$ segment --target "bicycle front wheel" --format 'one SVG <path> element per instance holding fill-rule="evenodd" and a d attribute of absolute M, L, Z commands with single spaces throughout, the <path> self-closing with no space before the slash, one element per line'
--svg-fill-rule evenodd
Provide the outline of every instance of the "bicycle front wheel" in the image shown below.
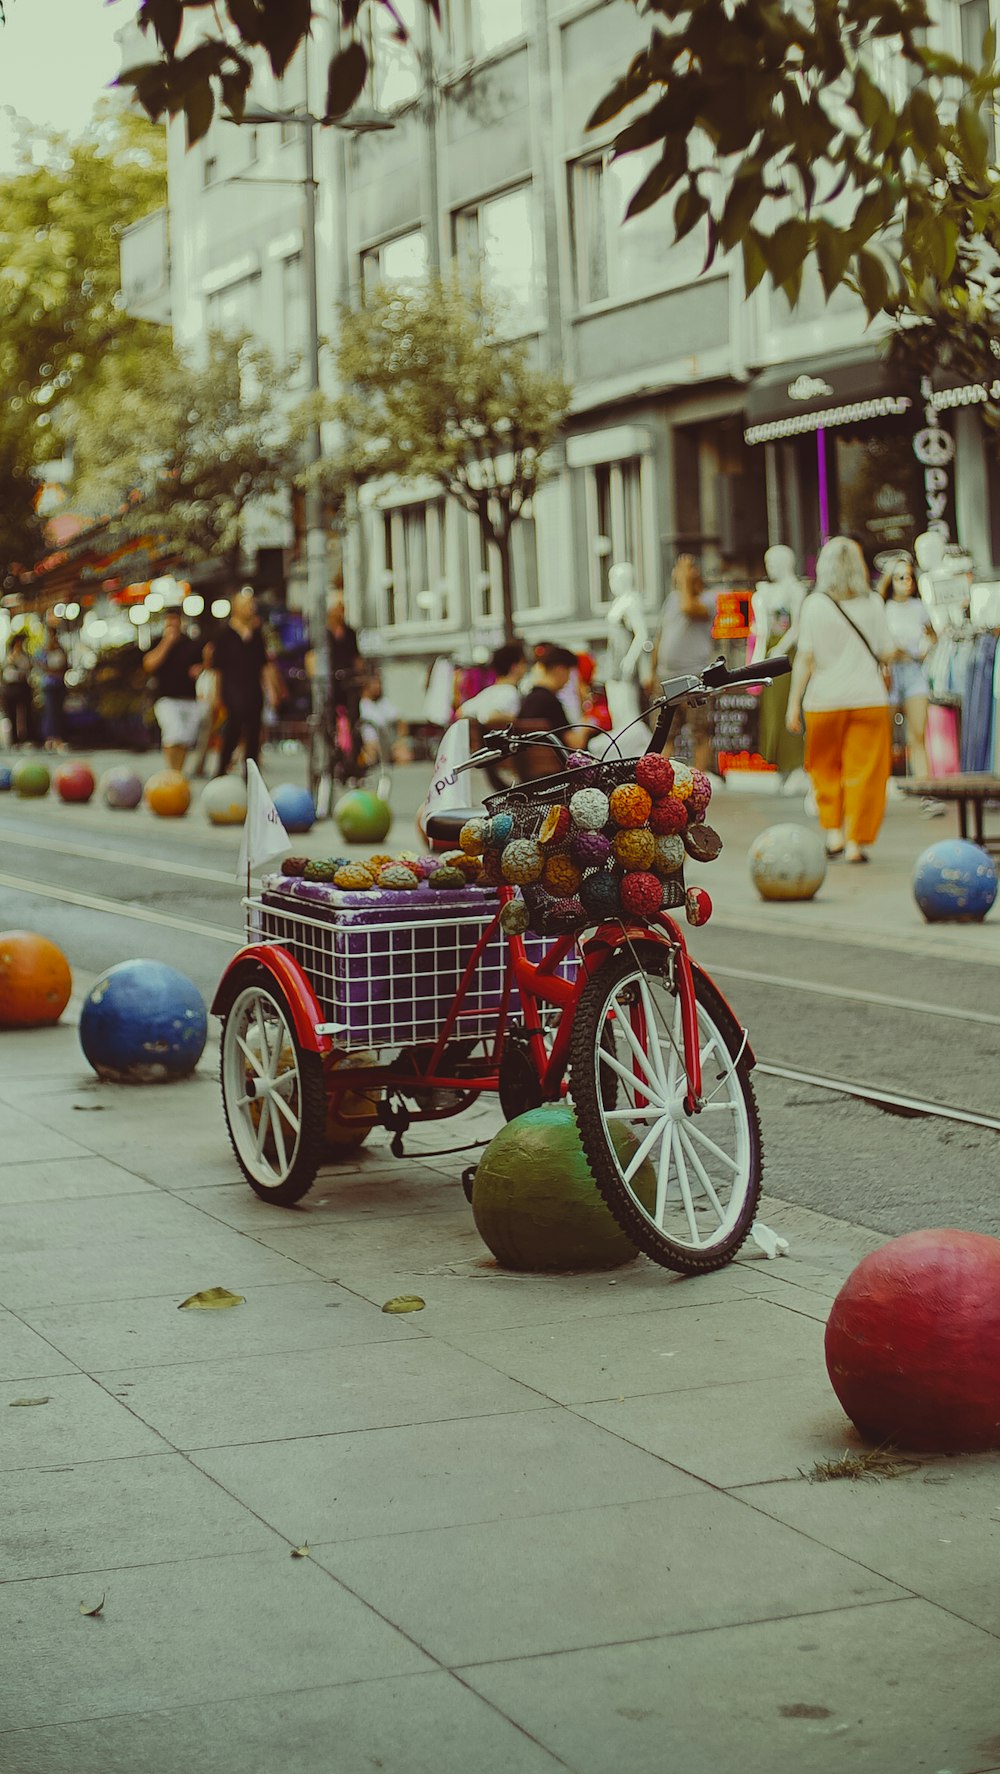
<path fill-rule="evenodd" d="M 687 1084 L 683 1053 L 680 997 L 672 978 L 669 952 L 659 945 L 643 944 L 614 958 L 591 978 L 581 997 L 573 1029 L 570 1088 L 583 1148 L 601 1194 L 618 1224 L 654 1262 L 682 1273 L 699 1274 L 722 1268 L 735 1257 L 750 1231 L 760 1194 L 762 1158 L 759 1118 L 741 1033 L 715 989 L 700 975 L 694 976 L 704 1098 L 701 1111 L 689 1115 L 684 1107 Z"/>

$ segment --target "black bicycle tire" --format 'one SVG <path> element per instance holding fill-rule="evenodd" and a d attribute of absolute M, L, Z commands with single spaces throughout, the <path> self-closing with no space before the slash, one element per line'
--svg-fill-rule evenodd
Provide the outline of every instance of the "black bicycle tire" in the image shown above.
<path fill-rule="evenodd" d="M 665 972 L 667 956 L 661 945 L 641 944 L 634 951 L 620 952 L 595 974 L 584 989 L 575 1014 L 570 1061 L 570 1091 L 582 1146 L 600 1193 L 618 1225 L 653 1262 L 676 1272 L 691 1275 L 711 1273 L 725 1267 L 735 1258 L 750 1233 L 761 1193 L 763 1150 L 759 1113 L 746 1056 L 738 1060 L 736 1072 L 747 1114 L 750 1148 L 750 1174 L 738 1220 L 726 1239 L 700 1255 L 655 1229 L 641 1212 L 621 1180 L 616 1161 L 610 1152 L 596 1097 L 594 1052 L 597 1024 L 614 982 L 610 970 L 624 979 L 639 964 L 651 972 Z M 694 986 L 698 1002 L 715 1023 L 732 1058 L 736 1061 L 743 1043 L 742 1032 L 708 977 L 697 971 Z"/>
<path fill-rule="evenodd" d="M 326 1157 L 326 1093 L 322 1062 L 319 1056 L 302 1049 L 294 1032 L 294 1024 L 287 998 L 266 968 L 250 963 L 241 972 L 223 1026 L 220 1047 L 219 1075 L 224 1117 L 231 1146 L 243 1176 L 257 1197 L 271 1205 L 293 1206 L 309 1192 Z M 232 1004 L 242 991 L 254 984 L 266 990 L 281 1010 L 295 1046 L 301 1082 L 301 1120 L 299 1146 L 288 1176 L 274 1188 L 256 1180 L 243 1161 L 233 1130 L 225 1088 L 225 1050 L 226 1030 Z"/>

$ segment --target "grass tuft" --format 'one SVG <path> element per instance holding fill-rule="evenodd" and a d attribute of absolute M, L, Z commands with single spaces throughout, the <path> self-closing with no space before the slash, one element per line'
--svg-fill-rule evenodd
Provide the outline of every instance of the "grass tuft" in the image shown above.
<path fill-rule="evenodd" d="M 918 1459 L 901 1454 L 889 1445 L 857 1453 L 847 1451 L 838 1459 L 816 1462 L 810 1471 L 801 1473 L 810 1483 L 827 1482 L 840 1479 L 881 1481 L 898 1477 L 920 1468 L 923 1462 Z"/>

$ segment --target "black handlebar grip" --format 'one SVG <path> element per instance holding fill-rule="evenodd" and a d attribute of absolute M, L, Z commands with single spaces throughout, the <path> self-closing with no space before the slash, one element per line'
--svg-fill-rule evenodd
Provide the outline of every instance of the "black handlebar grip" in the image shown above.
<path fill-rule="evenodd" d="M 737 669 L 727 674 L 724 682 L 726 686 L 742 683 L 761 683 L 790 673 L 792 669 L 792 662 L 787 656 L 776 656 L 761 661 L 757 664 Z"/>

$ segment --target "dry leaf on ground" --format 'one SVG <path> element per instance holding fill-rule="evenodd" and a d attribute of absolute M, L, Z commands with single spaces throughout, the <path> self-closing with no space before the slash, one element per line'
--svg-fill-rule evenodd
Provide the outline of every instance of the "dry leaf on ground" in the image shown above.
<path fill-rule="evenodd" d="M 381 1309 L 383 1313 L 399 1314 L 421 1310 L 425 1308 L 426 1302 L 419 1296 L 402 1295 L 393 1298 L 384 1303 Z"/>
<path fill-rule="evenodd" d="M 183 1301 L 178 1308 L 223 1309 L 245 1302 L 245 1297 L 233 1293 L 222 1287 L 213 1287 L 194 1294 Z"/>
<path fill-rule="evenodd" d="M 310 1547 L 308 1542 L 304 1542 L 301 1546 L 292 1549 L 290 1556 L 293 1558 L 302 1559 L 310 1556 Z"/>
<path fill-rule="evenodd" d="M 44 1405 L 52 1400 L 48 1395 L 43 1397 L 33 1398 L 24 1397 L 9 1401 L 9 1408 L 20 1407 L 31 1407 Z"/>
<path fill-rule="evenodd" d="M 88 1606 L 82 1599 L 79 1605 L 81 1615 L 94 1618 L 102 1616 L 107 1594 L 102 1594 L 100 1601 L 95 1606 Z"/>

